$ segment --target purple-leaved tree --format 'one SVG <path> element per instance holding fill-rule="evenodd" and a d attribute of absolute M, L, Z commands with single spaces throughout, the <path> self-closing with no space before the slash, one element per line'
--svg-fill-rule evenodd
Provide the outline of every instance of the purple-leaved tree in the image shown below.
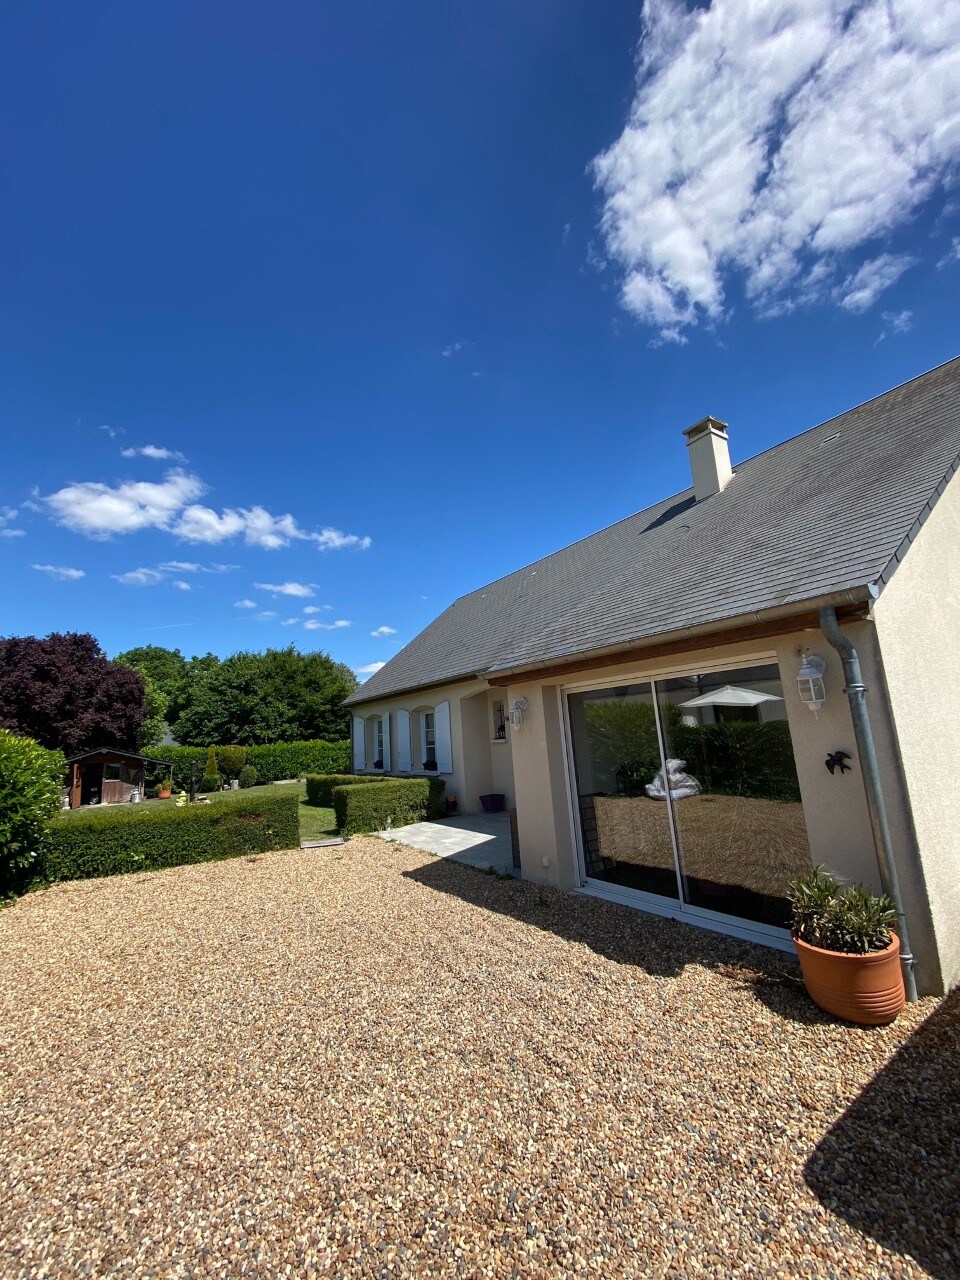
<path fill-rule="evenodd" d="M 137 731 L 146 713 L 144 680 L 135 671 L 109 661 L 94 636 L 80 633 L 54 633 L 44 637 L 12 637 L 0 640 L 0 727 L 34 738 L 46 748 L 60 748 L 68 756 L 101 746 L 136 750 Z"/>

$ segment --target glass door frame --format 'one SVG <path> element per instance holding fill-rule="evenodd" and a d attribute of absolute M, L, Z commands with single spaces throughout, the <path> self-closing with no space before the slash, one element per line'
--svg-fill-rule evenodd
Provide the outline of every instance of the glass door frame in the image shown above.
<path fill-rule="evenodd" d="M 653 673 L 621 672 L 616 676 L 557 686 L 566 770 L 567 798 L 580 891 L 637 909 L 786 951 L 793 951 L 789 930 L 691 905 L 685 900 L 679 838 L 671 798 L 666 802 L 679 896 L 674 899 L 592 878 L 587 875 L 578 800 L 579 796 L 572 730 L 569 711 L 569 695 L 632 684 L 648 684 L 651 690 L 661 763 L 666 759 L 666 755 L 657 685 L 669 679 L 702 673 L 706 667 L 702 661 L 658 668 Z M 763 650 L 720 659 L 708 659 L 710 672 L 734 670 L 753 665 L 779 665 L 776 653 Z"/>

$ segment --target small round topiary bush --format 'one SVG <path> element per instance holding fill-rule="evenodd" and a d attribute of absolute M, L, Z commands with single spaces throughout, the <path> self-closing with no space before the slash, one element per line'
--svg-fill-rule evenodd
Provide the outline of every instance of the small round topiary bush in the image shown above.
<path fill-rule="evenodd" d="M 239 777 L 246 763 L 246 748 L 242 746 L 228 745 L 217 748 L 217 771 L 229 781 Z"/>
<path fill-rule="evenodd" d="M 6 730 L 0 730 L 0 888 L 9 886 L 30 867 L 37 855 L 46 825 L 61 807 L 61 791 L 66 770 L 65 760 L 62 752 L 46 750 L 31 738 L 20 737 Z"/>
<path fill-rule="evenodd" d="M 251 765 L 244 765 L 239 774 L 239 786 L 242 790 L 255 786 L 257 779 L 257 771 L 255 767 Z"/>

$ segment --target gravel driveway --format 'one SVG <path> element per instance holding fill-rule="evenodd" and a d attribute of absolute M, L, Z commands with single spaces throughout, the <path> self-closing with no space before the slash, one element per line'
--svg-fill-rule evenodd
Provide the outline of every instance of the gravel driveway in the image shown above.
<path fill-rule="evenodd" d="M 602 903 L 490 876 L 379 840 L 67 885 L 23 898 L 0 917 L 0 1276 L 33 1276 L 641 1277 L 652 1276 L 958 1276 L 958 1007 L 925 1000 L 888 1029 L 855 1030 L 820 1015 L 798 987 L 789 957 Z"/>

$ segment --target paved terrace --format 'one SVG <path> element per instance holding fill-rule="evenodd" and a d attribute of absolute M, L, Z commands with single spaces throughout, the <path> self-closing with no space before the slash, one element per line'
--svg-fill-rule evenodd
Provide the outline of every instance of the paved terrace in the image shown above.
<path fill-rule="evenodd" d="M 493 871 L 501 875 L 516 875 L 512 861 L 512 847 L 508 812 L 496 814 L 479 814 L 411 824 L 380 833 L 383 838 L 398 841 L 418 850 L 465 864 L 483 871 Z"/>
<path fill-rule="evenodd" d="M 555 1280 L 559 1277 L 953 1277 L 960 1274 L 958 1151 L 960 1005 L 926 1000 L 887 1029 L 851 1029 L 817 1012 L 798 984 L 792 958 L 605 903 L 489 875 L 376 839 L 68 885 L 29 895 L 0 913 L 0 1275 L 4 1277 L 484 1277 Z"/>

